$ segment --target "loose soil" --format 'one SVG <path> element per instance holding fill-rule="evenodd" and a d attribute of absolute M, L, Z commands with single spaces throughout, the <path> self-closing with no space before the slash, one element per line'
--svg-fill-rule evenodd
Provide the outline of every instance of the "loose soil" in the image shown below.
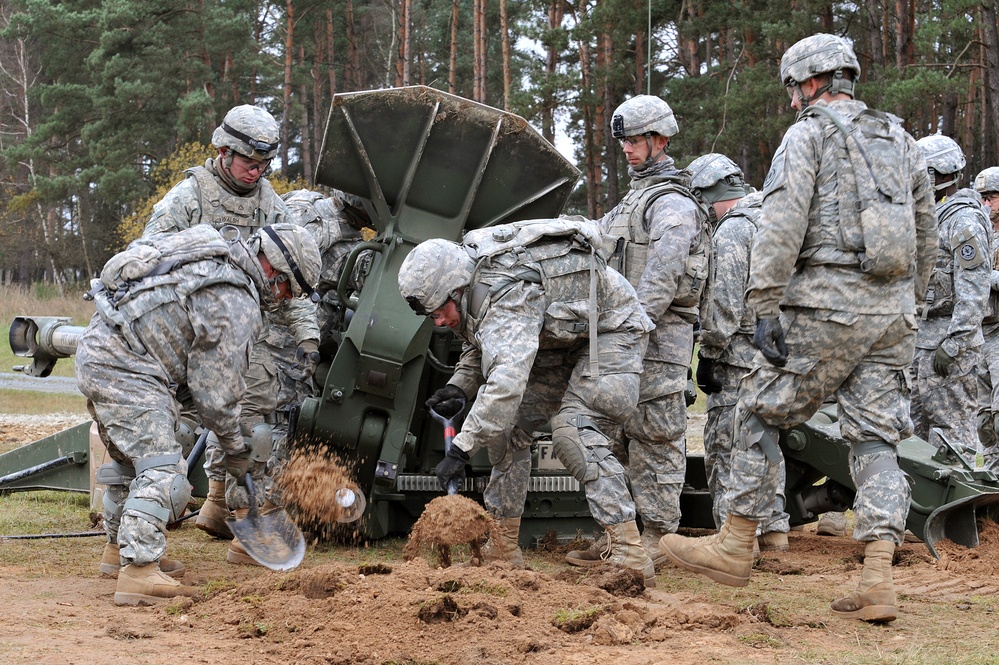
<path fill-rule="evenodd" d="M 922 544 L 904 544 L 896 554 L 895 580 L 900 594 L 899 620 L 885 626 L 834 618 L 827 604 L 855 587 L 861 564 L 861 547 L 848 537 L 819 537 L 811 526 L 790 534 L 790 553 L 762 553 L 748 588 L 727 588 L 667 565 L 659 573 L 655 590 L 637 588 L 633 577 L 608 568 L 582 569 L 565 566 L 558 546 L 525 552 L 530 570 L 456 565 L 469 556 L 469 549 L 455 546 L 453 567 L 442 567 L 432 547 L 405 561 L 399 539 L 367 545 L 311 546 L 301 567 L 287 574 L 225 563 L 226 544 L 188 526 L 170 533 L 170 557 L 183 559 L 189 570 L 183 582 L 201 587 L 200 596 L 137 609 L 113 605 L 114 581 L 97 576 L 102 538 L 1 541 L 4 563 L 0 573 L 0 663 L 67 664 L 217 663 L 344 664 L 620 664 L 745 663 L 989 662 L 999 648 L 995 611 L 999 604 L 999 526 L 989 522 L 981 533 L 982 546 L 974 550 L 940 542 L 941 561 L 934 560 Z M 0 428 L 0 446 L 11 436 L 40 437 L 45 427 L 18 428 L 5 423 Z"/>

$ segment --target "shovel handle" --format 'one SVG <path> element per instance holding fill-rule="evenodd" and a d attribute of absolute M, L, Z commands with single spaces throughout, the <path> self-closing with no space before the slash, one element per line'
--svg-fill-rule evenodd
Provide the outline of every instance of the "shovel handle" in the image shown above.
<path fill-rule="evenodd" d="M 252 479 L 251 473 L 248 471 L 244 477 L 244 481 L 249 500 L 249 510 L 248 517 L 256 518 L 258 514 L 258 510 L 257 499 L 255 489 L 255 485 Z"/>
<path fill-rule="evenodd" d="M 444 430 L 444 447 L 445 455 L 450 451 L 456 431 L 453 417 L 445 417 L 434 409 L 430 409 L 430 413 L 433 419 L 441 423 Z M 446 488 L 448 495 L 457 494 L 460 486 L 460 481 L 457 479 L 452 479 L 448 481 Z"/>

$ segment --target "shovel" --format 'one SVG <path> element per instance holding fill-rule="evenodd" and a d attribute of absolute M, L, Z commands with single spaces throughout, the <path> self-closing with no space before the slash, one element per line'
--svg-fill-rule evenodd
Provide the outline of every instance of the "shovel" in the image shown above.
<path fill-rule="evenodd" d="M 462 406 L 454 417 L 448 418 L 439 413 L 434 409 L 430 409 L 430 413 L 433 419 L 441 423 L 444 430 L 444 447 L 445 455 L 449 452 L 456 432 L 453 418 L 462 413 L 464 409 L 464 402 Z M 458 493 L 460 486 L 460 481 L 456 478 L 448 481 L 446 489 L 448 495 L 453 495 Z"/>
<path fill-rule="evenodd" d="M 249 555 L 261 565 L 275 571 L 286 571 L 294 569 L 302 562 L 305 552 L 305 540 L 301 531 L 282 508 L 277 508 L 265 514 L 259 514 L 254 484 L 248 472 L 244 477 L 250 505 L 248 514 L 242 519 L 227 517 L 226 522 L 232 532 Z"/>

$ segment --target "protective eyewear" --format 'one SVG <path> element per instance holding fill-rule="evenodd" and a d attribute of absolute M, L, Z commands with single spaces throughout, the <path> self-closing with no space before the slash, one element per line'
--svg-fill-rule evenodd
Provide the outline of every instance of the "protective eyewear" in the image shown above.
<path fill-rule="evenodd" d="M 265 154 L 276 150 L 279 144 L 276 142 L 272 143 L 261 141 L 235 129 L 223 122 L 221 127 L 225 132 L 247 144 L 256 151 Z"/>

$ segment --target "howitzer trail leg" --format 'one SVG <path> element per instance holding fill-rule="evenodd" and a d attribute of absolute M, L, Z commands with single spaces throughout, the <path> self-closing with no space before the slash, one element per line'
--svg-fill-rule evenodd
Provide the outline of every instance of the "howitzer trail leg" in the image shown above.
<path fill-rule="evenodd" d="M 677 565 L 692 572 L 705 575 L 715 581 L 729 586 L 742 587 L 748 585 L 753 563 L 753 551 L 758 523 L 739 516 L 730 515 L 718 534 L 699 538 L 689 538 L 670 533 L 661 539 L 659 545 L 665 554 Z"/>
<path fill-rule="evenodd" d="M 865 548 L 864 564 L 858 589 L 846 597 L 834 601 L 831 605 L 832 612 L 842 617 L 874 622 L 889 622 L 895 620 L 897 615 L 897 602 L 893 582 L 891 569 L 895 546 L 894 542 L 881 540 L 868 542 Z"/>

